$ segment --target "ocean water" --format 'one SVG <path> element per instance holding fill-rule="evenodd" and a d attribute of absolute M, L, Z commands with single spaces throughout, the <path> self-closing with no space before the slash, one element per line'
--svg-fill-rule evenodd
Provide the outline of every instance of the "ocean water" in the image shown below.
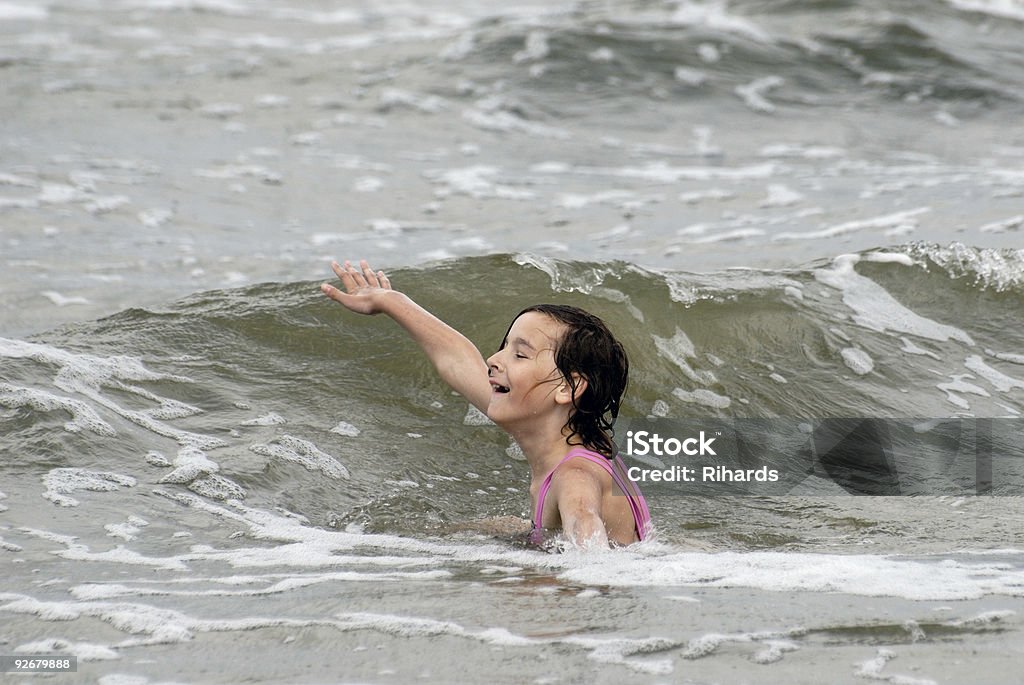
<path fill-rule="evenodd" d="M 76 654 L 79 672 L 40 679 L 117 685 L 159 683 L 822 683 L 1021 683 L 1024 546 L 1019 419 L 1024 407 L 1024 131 L 1023 4 L 1017 0 L 492 3 L 223 0 L 0 1 L 0 654 Z M 630 351 L 632 372 L 623 419 L 857 418 L 998 421 L 989 491 L 906 497 L 855 496 L 813 480 L 789 495 L 684 496 L 662 489 L 649 499 L 657 529 L 653 541 L 603 554 L 531 549 L 495 522 L 529 515 L 527 466 L 508 439 L 444 387 L 393 322 L 348 314 L 318 292 L 333 259 L 369 257 L 399 287 L 490 351 L 517 310 L 541 300 L 580 304 L 605 318 Z"/>

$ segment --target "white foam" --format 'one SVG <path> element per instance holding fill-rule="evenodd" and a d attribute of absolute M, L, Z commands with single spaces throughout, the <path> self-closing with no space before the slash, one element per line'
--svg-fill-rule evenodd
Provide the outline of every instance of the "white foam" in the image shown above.
<path fill-rule="evenodd" d="M 846 153 L 845 149 L 834 147 L 784 143 L 776 143 L 763 146 L 758 154 L 764 157 L 798 158 L 824 160 L 844 157 Z"/>
<path fill-rule="evenodd" d="M 194 175 L 201 178 L 228 180 L 243 178 L 255 178 L 268 185 L 280 185 L 283 178 L 281 174 L 261 165 L 247 164 L 236 164 L 234 165 L 226 165 L 213 169 L 198 169 L 193 171 Z"/>
<path fill-rule="evenodd" d="M 75 536 L 58 534 L 54 532 L 23 527 L 19 530 L 25 534 L 35 538 L 69 546 L 73 544 L 77 538 Z"/>
<path fill-rule="evenodd" d="M 181 612 L 141 604 L 98 602 L 46 602 L 25 596 L 5 595 L 5 599 L 14 599 L 1 608 L 7 612 L 35 615 L 44 620 L 75 620 L 82 617 L 94 617 L 110 625 L 115 629 L 128 634 L 146 637 L 124 640 L 116 646 L 125 647 L 142 645 L 183 643 L 192 640 L 195 632 L 230 631 L 240 631 L 282 626 L 301 627 L 320 624 L 323 622 L 267 618 L 251 618 L 220 620 L 195 619 Z"/>
<path fill-rule="evenodd" d="M 699 87 L 707 83 L 708 77 L 705 72 L 687 67 L 679 66 L 674 69 L 674 77 L 676 81 L 692 87 Z"/>
<path fill-rule="evenodd" d="M 156 208 L 151 209 L 138 212 L 137 217 L 142 225 L 147 228 L 158 228 L 168 222 L 174 215 L 171 210 Z"/>
<path fill-rule="evenodd" d="M 705 190 L 688 192 L 680 194 L 678 199 L 685 204 L 695 204 L 704 200 L 712 200 L 721 201 L 731 199 L 736 197 L 735 193 L 718 188 L 712 188 Z"/>
<path fill-rule="evenodd" d="M 206 474 L 190 482 L 187 487 L 194 492 L 208 498 L 219 500 L 238 500 L 246 498 L 246 491 L 241 486 L 219 474 Z"/>
<path fill-rule="evenodd" d="M 954 278 L 966 276 L 973 277 L 974 284 L 992 288 L 999 291 L 1024 285 L 1024 250 L 1004 250 L 969 247 L 960 243 L 953 243 L 946 247 L 924 246 L 917 251 L 925 257 L 935 262 Z"/>
<path fill-rule="evenodd" d="M 945 622 L 944 625 L 957 628 L 970 627 L 987 627 L 993 624 L 1001 622 L 1016 615 L 1013 610 L 993 610 L 986 611 L 965 619 L 956 619 Z"/>
<path fill-rule="evenodd" d="M 968 369 L 976 373 L 987 381 L 998 391 L 1003 393 L 1007 393 L 1015 389 L 1024 389 L 1024 381 L 1009 376 L 987 365 L 979 355 L 971 355 L 965 361 L 964 366 Z"/>
<path fill-rule="evenodd" d="M 662 161 L 653 161 L 643 166 L 635 167 L 616 167 L 559 166 L 547 165 L 533 168 L 541 173 L 573 173 L 584 175 L 607 176 L 638 179 L 667 184 L 677 183 L 684 180 L 701 181 L 712 181 L 717 180 L 738 181 L 770 178 L 777 175 L 783 168 L 775 163 L 768 163 L 738 167 L 702 166 L 674 167 Z"/>
<path fill-rule="evenodd" d="M 75 656 L 82 662 L 120 659 L 120 655 L 114 650 L 106 646 L 81 642 L 71 642 L 67 640 L 56 638 L 49 638 L 18 645 L 13 651 L 20 654 L 58 654 Z"/>
<path fill-rule="evenodd" d="M 291 97 L 272 93 L 267 93 L 254 97 L 253 104 L 259 108 L 264 109 L 280 109 L 287 108 L 291 103 Z M 269 156 L 277 156 L 275 153 Z"/>
<path fill-rule="evenodd" d="M 197 446 L 189 445 L 180 449 L 172 464 L 176 468 L 160 479 L 160 483 L 188 484 L 196 479 L 219 471 L 219 465 L 208 458 L 205 452 Z"/>
<path fill-rule="evenodd" d="M 667 650 L 677 646 L 676 642 L 662 638 L 631 639 L 616 637 L 593 637 L 533 638 L 518 635 L 499 627 L 471 630 L 457 623 L 429 618 L 359 612 L 337 614 L 335 626 L 342 630 L 369 630 L 398 637 L 456 637 L 471 640 L 498 647 L 525 647 L 551 644 L 584 648 L 588 653 L 588 657 L 598 662 L 620 664 L 640 672 L 665 675 L 673 671 L 671 658 L 655 660 L 626 658 L 634 655 Z"/>
<path fill-rule="evenodd" d="M 85 430 L 109 437 L 117 434 L 115 430 L 97 414 L 93 408 L 80 400 L 59 396 L 45 391 L 15 386 L 5 383 L 0 383 L 0 405 L 9 408 L 30 407 L 38 411 L 46 412 L 62 410 L 71 414 L 72 420 L 64 424 L 65 431 L 73 432 Z"/>
<path fill-rule="evenodd" d="M 60 367 L 54 384 L 59 388 L 71 392 L 82 392 L 98 390 L 101 385 L 115 381 L 167 381 L 191 383 L 191 379 L 183 377 L 153 372 L 145 368 L 139 359 L 125 356 L 118 356 L 106 358 L 89 355 L 71 353 L 46 345 L 3 338 L 0 338 L 0 356 L 11 358 L 25 358 Z"/>
<path fill-rule="evenodd" d="M 502 133 L 517 132 L 541 138 L 560 139 L 568 139 L 570 136 L 569 132 L 563 129 L 529 121 L 509 111 L 501 110 L 488 110 L 477 108 L 463 109 L 462 118 L 468 123 L 482 130 Z"/>
<path fill-rule="evenodd" d="M 190 554 L 161 560 L 169 564 L 195 560 L 222 561 L 237 567 L 289 566 L 294 567 L 333 567 L 354 563 L 395 563 L 396 557 L 351 557 L 343 553 L 356 548 L 376 548 L 392 554 L 406 554 L 399 563 L 434 569 L 450 560 L 494 563 L 556 570 L 562 580 L 596 586 L 638 587 L 744 587 L 775 591 L 841 592 L 857 595 L 929 600 L 971 599 L 987 595 L 1019 596 L 1023 573 L 1003 563 L 966 563 L 948 558 L 940 563 L 880 555 L 840 555 L 769 552 L 678 553 L 656 543 L 644 543 L 610 554 L 595 555 L 571 550 L 559 555 L 544 555 L 528 550 L 511 550 L 501 545 L 462 545 L 384 535 L 314 529 L 299 521 L 235 503 L 226 508 L 182 493 L 158 493 L 177 502 L 247 526 L 251 538 L 275 542 L 268 547 L 219 550 L 195 547 Z"/>
<path fill-rule="evenodd" d="M 856 676 L 867 679 L 893 683 L 897 685 L 938 685 L 937 681 L 896 674 L 884 674 L 883 670 L 888 662 L 897 657 L 895 652 L 888 648 L 879 648 L 876 657 L 861 663 L 855 673 Z"/>
<path fill-rule="evenodd" d="M 716 45 L 709 43 L 701 43 L 698 47 L 698 55 L 705 63 L 714 64 L 721 60 L 721 52 Z"/>
<path fill-rule="evenodd" d="M 101 552 L 92 552 L 85 544 L 68 543 L 66 550 L 54 552 L 56 556 L 73 561 L 104 562 L 110 564 L 119 564 L 127 566 L 140 566 L 172 571 L 184 571 L 188 569 L 187 565 L 180 559 L 175 557 L 152 557 L 144 555 L 119 545 L 112 549 Z"/>
<path fill-rule="evenodd" d="M 254 419 L 244 421 L 240 424 L 243 426 L 268 426 L 279 425 L 287 423 L 286 419 L 275 412 L 271 412 L 263 416 L 258 417 Z"/>
<path fill-rule="evenodd" d="M 280 459 L 298 464 L 310 471 L 319 471 L 330 478 L 337 479 L 348 479 L 350 475 L 348 469 L 333 457 L 321 451 L 310 441 L 290 436 L 284 435 L 268 444 L 251 445 L 250 450 L 259 455 Z"/>
<path fill-rule="evenodd" d="M 88 200 L 90 195 L 81 189 L 71 185 L 55 183 L 43 183 L 38 198 L 39 203 L 44 204 L 68 204 L 76 202 L 82 202 Z"/>
<path fill-rule="evenodd" d="M 760 664 L 767 664 L 774 663 L 782 659 L 785 653 L 795 651 L 800 648 L 796 643 L 789 640 L 767 640 L 764 642 L 765 648 L 757 653 L 752 657 L 754 662 Z"/>
<path fill-rule="evenodd" d="M 270 574 L 263 576 L 232 576 L 224 578 L 182 578 L 160 583 L 149 583 L 133 586 L 117 583 L 90 583 L 74 586 L 68 592 L 78 600 L 93 601 L 129 597 L 165 596 L 170 597 L 261 597 L 289 592 L 299 589 L 327 583 L 347 584 L 356 582 L 381 583 L 396 581 L 417 582 L 448 579 L 453 575 L 447 570 L 375 572 L 360 570 L 298 575 Z M 223 585 L 258 585 L 263 586 L 247 589 L 204 588 L 200 589 L 173 589 L 173 587 L 188 584 L 204 585 L 208 583 Z"/>
<path fill-rule="evenodd" d="M 330 429 L 330 432 L 338 434 L 347 437 L 356 437 L 360 435 L 360 429 L 350 423 L 341 420 L 337 425 Z"/>
<path fill-rule="evenodd" d="M 559 195 L 554 202 L 554 206 L 570 209 L 580 209 L 592 204 L 608 204 L 619 207 L 636 206 L 645 204 L 635 192 L 626 190 L 609 190 L 585 195 L 581 194 L 565 193 Z"/>
<path fill-rule="evenodd" d="M 427 178 L 442 187 L 435 192 L 441 196 L 456 194 L 464 195 L 478 199 L 497 198 L 503 199 L 522 200 L 532 199 L 536 196 L 532 191 L 516 188 L 506 184 L 496 183 L 490 180 L 500 172 L 496 167 L 484 165 L 477 165 L 468 167 L 438 171 L 430 171 L 423 173 Z"/>
<path fill-rule="evenodd" d="M 131 199 L 123 195 L 111 196 L 97 197 L 84 204 L 85 209 L 92 214 L 97 215 L 111 213 L 124 206 L 131 204 Z"/>
<path fill-rule="evenodd" d="M 971 383 L 966 382 L 963 378 L 973 378 L 973 376 L 966 374 L 952 375 L 950 382 L 942 383 L 936 385 L 937 389 L 941 390 L 946 393 L 948 401 L 959 408 L 966 410 L 970 410 L 970 404 L 962 397 L 957 393 L 966 393 L 990 398 L 990 394 L 984 389 Z"/>
<path fill-rule="evenodd" d="M 129 541 L 134 540 L 142 528 L 149 525 L 148 521 L 136 516 L 130 516 L 126 522 L 118 524 L 106 524 L 104 527 L 109 537 L 117 537 Z"/>
<path fill-rule="evenodd" d="M 76 305 L 86 305 L 90 304 L 89 300 L 83 297 L 77 296 L 67 296 L 55 291 L 43 291 L 41 294 L 48 299 L 55 305 L 61 307 Z"/>
<path fill-rule="evenodd" d="M 759 237 L 765 235 L 765 230 L 756 228 L 746 228 L 742 229 L 735 229 L 701 237 L 690 241 L 695 244 L 707 244 L 732 241 L 755 237 Z"/>
<path fill-rule="evenodd" d="M 437 113 L 446 108 L 445 100 L 433 95 L 423 96 L 412 92 L 396 88 L 386 88 L 381 91 L 379 98 L 378 110 L 387 111 L 398 108 L 407 108 L 424 113 L 432 114 Z"/>
<path fill-rule="evenodd" d="M 351 188 L 353 192 L 369 193 L 376 192 L 384 188 L 385 184 L 383 180 L 377 177 L 365 176 L 356 179 L 353 183 Z"/>
<path fill-rule="evenodd" d="M 171 462 L 160 452 L 154 450 L 148 452 L 145 459 L 148 464 L 158 467 L 167 467 L 171 466 Z"/>
<path fill-rule="evenodd" d="M 927 206 L 867 219 L 846 222 L 815 231 L 801 232 L 782 232 L 775 235 L 774 239 L 780 240 L 793 239 L 815 239 L 830 238 L 867 229 L 916 229 L 917 225 L 916 217 L 931 210 Z"/>
<path fill-rule="evenodd" d="M 39 206 L 38 200 L 29 198 L 0 197 L 0 209 L 33 209 Z"/>
<path fill-rule="evenodd" d="M 857 255 L 841 255 L 833 260 L 832 268 L 815 270 L 814 275 L 816 280 L 841 291 L 844 303 L 854 311 L 853 320 L 860 325 L 879 332 L 891 331 L 939 341 L 956 340 L 968 345 L 975 344 L 970 336 L 960 329 L 920 316 L 902 305 L 880 285 L 856 272 L 854 266 L 861 258 Z"/>
<path fill-rule="evenodd" d="M 669 405 L 663 399 L 657 399 L 653 404 L 650 411 L 651 416 L 658 417 L 664 417 L 668 416 L 670 409 Z"/>
<path fill-rule="evenodd" d="M 120 25 L 106 28 L 106 33 L 111 37 L 129 40 L 137 40 L 146 42 L 162 40 L 164 34 L 160 31 L 152 27 Z"/>
<path fill-rule="evenodd" d="M 561 641 L 566 644 L 584 647 L 589 650 L 588 658 L 602 664 L 616 664 L 625 666 L 635 671 L 652 675 L 670 675 L 674 670 L 674 659 L 670 657 L 655 659 L 636 659 L 627 657 L 636 655 L 669 650 L 679 646 L 676 641 L 655 637 L 643 639 L 579 637 L 568 637 Z"/>
<path fill-rule="evenodd" d="M 720 31 L 737 34 L 756 41 L 766 43 L 774 43 L 770 35 L 756 24 L 748 19 L 727 13 L 728 6 L 726 2 L 719 0 L 711 2 L 705 3 L 679 2 L 676 6 L 676 10 L 671 18 L 671 22 L 682 25 L 702 27 L 716 31 Z"/>
<path fill-rule="evenodd" d="M 46 20 L 49 16 L 49 11 L 47 7 L 9 2 L 0 2 L 0 20 L 19 21 L 41 21 Z"/>
<path fill-rule="evenodd" d="M 525 39 L 524 48 L 516 52 L 513 56 L 513 62 L 517 64 L 542 60 L 549 56 L 550 52 L 550 47 L 547 33 L 539 30 L 533 30 L 528 33 Z"/>
<path fill-rule="evenodd" d="M 910 77 L 901 75 L 894 74 L 891 72 L 880 71 L 868 73 L 861 77 L 860 83 L 867 86 L 876 85 L 883 85 L 904 84 L 910 82 Z"/>
<path fill-rule="evenodd" d="M 961 125 L 962 121 L 950 112 L 944 109 L 937 110 L 933 116 L 934 120 L 941 124 L 951 128 L 957 127 Z"/>
<path fill-rule="evenodd" d="M 731 404 L 731 399 L 704 388 L 702 388 L 692 391 L 687 391 L 680 388 L 674 388 L 672 395 L 685 402 L 720 409 L 728 408 Z"/>
<path fill-rule="evenodd" d="M 910 354 L 925 356 L 928 356 L 936 360 L 942 360 L 936 353 L 924 349 L 915 344 L 906 337 L 901 337 L 902 346 L 901 351 Z"/>
<path fill-rule="evenodd" d="M 878 252 L 869 252 L 861 255 L 861 260 L 867 262 L 892 264 L 893 263 L 905 266 L 914 266 L 916 263 L 913 258 L 906 254 L 902 253 Z"/>
<path fill-rule="evenodd" d="M 401 637 L 421 637 L 450 636 L 475 638 L 485 643 L 503 646 L 519 646 L 536 644 L 535 640 L 513 635 L 505 631 L 497 629 L 478 631 L 471 631 L 454 622 L 424 618 L 356 612 L 338 614 L 336 618 L 338 627 L 344 630 L 372 630 L 386 634 Z"/>
<path fill-rule="evenodd" d="M 23 551 L 23 548 L 20 546 L 6 541 L 0 536 L 0 550 L 9 552 L 16 553 Z M 0 507 L 0 512 L 4 511 L 7 509 Z"/>
<path fill-rule="evenodd" d="M 13 174 L 0 172 L 0 185 L 5 185 L 18 187 L 33 188 L 39 187 L 36 180 L 25 176 L 20 176 Z"/>
<path fill-rule="evenodd" d="M 109 674 L 100 677 L 97 682 L 98 685 L 151 685 L 151 681 L 146 676 L 140 676 L 124 674 Z M 158 685 L 174 685 L 176 684 L 162 683 Z"/>
<path fill-rule="evenodd" d="M 857 348 L 849 347 L 842 349 L 840 352 L 844 362 L 848 368 L 858 375 L 865 375 L 871 372 L 874 368 L 874 363 L 871 357 L 865 352 Z"/>
<path fill-rule="evenodd" d="M 793 190 L 782 184 L 772 184 L 768 186 L 768 196 L 758 204 L 762 207 L 787 207 L 801 202 L 804 198 L 802 194 Z"/>
<path fill-rule="evenodd" d="M 638 557 L 632 553 L 603 555 L 601 559 L 564 570 L 559 577 L 569 581 L 595 585 L 671 587 L 678 586 L 756 588 L 771 591 L 846 593 L 860 596 L 897 597 L 915 600 L 939 600 L 972 599 L 991 594 L 1018 596 L 1023 573 L 998 563 L 973 564 L 952 560 L 936 563 L 879 555 L 840 555 L 768 552 L 721 552 L 717 553 L 674 553 L 661 556 Z"/>
<path fill-rule="evenodd" d="M 979 231 L 983 233 L 1003 233 L 1011 230 L 1015 230 L 1024 226 L 1024 215 L 1017 215 L 1007 219 L 986 224 L 980 227 Z"/>
<path fill-rule="evenodd" d="M 755 80 L 748 84 L 736 87 L 734 91 L 750 109 L 760 113 L 773 113 L 776 108 L 765 96 L 766 93 L 780 87 L 785 84 L 785 80 L 775 74 Z"/>
<path fill-rule="evenodd" d="M 458 61 L 466 58 L 472 53 L 476 46 L 476 36 L 472 31 L 468 31 L 461 34 L 452 42 L 447 45 L 440 51 L 439 55 L 442 60 L 449 61 Z"/>
<path fill-rule="evenodd" d="M 1009 353 L 1000 353 L 986 349 L 986 354 L 998 359 L 1016 364 L 1024 365 L 1024 355 Z"/>
<path fill-rule="evenodd" d="M 469 426 L 478 426 L 493 425 L 493 421 L 484 413 L 476 407 L 472 405 L 469 405 L 463 420 L 463 424 Z"/>
<path fill-rule="evenodd" d="M 1019 0 L 946 0 L 956 9 L 987 14 L 1000 17 L 1024 21 L 1024 7 Z"/>
<path fill-rule="evenodd" d="M 96 472 L 78 468 L 59 468 L 51 470 L 41 478 L 46 486 L 43 497 L 61 506 L 70 507 L 77 506 L 79 501 L 67 495 L 80 490 L 103 492 L 119 490 L 121 486 L 132 487 L 136 485 L 136 480 L 129 476 L 106 472 Z"/>
<path fill-rule="evenodd" d="M 696 352 L 693 343 L 681 329 L 677 328 L 671 338 L 662 338 L 652 334 L 652 338 L 660 355 L 678 367 L 689 380 L 704 386 L 715 384 L 717 379 L 713 372 L 706 370 L 697 371 L 692 368 L 688 360 L 695 358 Z"/>

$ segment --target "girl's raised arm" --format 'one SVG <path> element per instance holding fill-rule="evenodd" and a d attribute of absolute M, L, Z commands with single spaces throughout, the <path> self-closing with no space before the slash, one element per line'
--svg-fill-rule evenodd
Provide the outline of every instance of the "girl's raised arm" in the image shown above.
<path fill-rule="evenodd" d="M 381 313 L 386 314 L 404 328 L 425 353 L 443 381 L 481 411 L 486 413 L 491 391 L 486 364 L 482 355 L 470 340 L 423 308 L 403 293 L 392 289 L 390 282 L 383 271 L 374 272 L 365 260 L 361 260 L 358 270 L 346 260 L 343 266 L 334 261 L 331 266 L 345 287 L 343 291 L 325 282 L 321 287 L 322 293 L 354 312 L 370 315 Z"/>

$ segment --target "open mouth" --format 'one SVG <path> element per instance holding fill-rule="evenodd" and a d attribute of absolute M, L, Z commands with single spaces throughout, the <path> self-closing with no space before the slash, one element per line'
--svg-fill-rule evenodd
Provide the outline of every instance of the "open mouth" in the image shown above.
<path fill-rule="evenodd" d="M 507 394 L 511 390 L 506 386 L 498 384 L 492 384 L 493 390 L 498 393 Z"/>

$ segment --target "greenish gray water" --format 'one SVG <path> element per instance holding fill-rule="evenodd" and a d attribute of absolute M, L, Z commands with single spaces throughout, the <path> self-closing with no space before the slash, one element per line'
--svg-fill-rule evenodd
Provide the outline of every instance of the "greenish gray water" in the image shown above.
<path fill-rule="evenodd" d="M 439 383 L 405 335 L 388 319 L 351 315 L 321 297 L 314 281 L 205 292 L 160 309 L 134 309 L 90 323 L 72 324 L 27 341 L 0 339 L 5 554 L 11 570 L 0 608 L 13 618 L 2 637 L 12 649 L 79 653 L 84 674 L 136 673 L 201 682 L 314 680 L 475 682 L 484 671 L 498 669 L 501 682 L 543 679 L 548 668 L 568 669 L 583 678 L 666 677 L 690 671 L 709 682 L 755 666 L 771 681 L 816 682 L 824 659 L 846 655 L 851 679 L 918 669 L 929 678 L 971 670 L 955 650 L 971 644 L 994 650 L 992 683 L 1011 673 L 1020 593 L 1022 516 L 1019 496 L 862 497 L 812 490 L 783 497 L 688 497 L 652 491 L 656 541 L 605 555 L 537 552 L 510 537 L 476 532 L 474 521 L 528 516 L 528 471 L 506 438 Z M 626 263 L 569 263 L 503 256 L 470 258 L 391 273 L 393 280 L 489 350 L 522 304 L 553 300 L 587 305 L 619 332 L 636 368 L 622 417 L 824 416 L 1017 416 L 1022 383 L 1013 380 L 1021 334 L 1004 315 L 1018 306 L 1021 286 L 1011 276 L 1012 253 L 976 253 L 953 264 L 939 248 L 918 245 L 783 272 L 731 271 L 707 275 L 649 271 Z M 438 663 L 427 655 L 446 645 L 464 655 L 458 663 Z M 967 314 L 946 325 L 950 297 Z M 1001 277 L 977 266 L 999 262 Z"/>

